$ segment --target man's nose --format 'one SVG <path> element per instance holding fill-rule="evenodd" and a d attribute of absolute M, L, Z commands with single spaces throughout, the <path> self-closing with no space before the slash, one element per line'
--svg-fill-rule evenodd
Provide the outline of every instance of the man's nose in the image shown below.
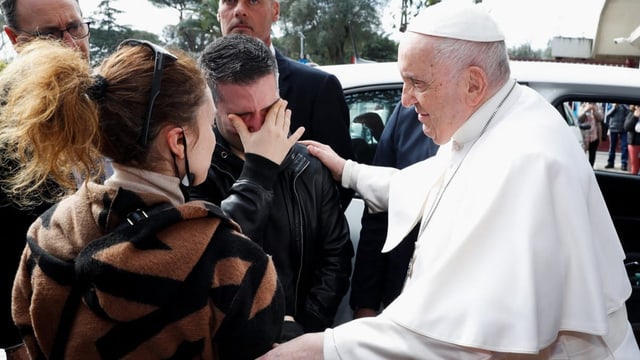
<path fill-rule="evenodd" d="M 257 115 L 252 115 L 252 116 L 245 118 L 245 124 L 250 132 L 254 132 L 260 130 L 264 122 L 264 117 Z"/>
<path fill-rule="evenodd" d="M 404 86 L 402 90 L 401 101 L 403 106 L 405 107 L 409 107 L 415 104 L 417 101 L 411 90 L 410 90 L 405 87 Z"/>
<path fill-rule="evenodd" d="M 236 7 L 235 5 L 234 14 L 237 18 L 238 17 L 246 16 L 247 13 L 245 1 L 238 1 Z"/>

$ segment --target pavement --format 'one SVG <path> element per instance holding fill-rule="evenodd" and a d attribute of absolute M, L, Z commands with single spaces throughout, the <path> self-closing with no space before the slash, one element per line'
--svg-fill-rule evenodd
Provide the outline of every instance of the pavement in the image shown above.
<path fill-rule="evenodd" d="M 596 160 L 594 166 L 594 170 L 600 170 L 611 171 L 621 173 L 629 173 L 629 171 L 621 171 L 621 155 L 618 151 L 616 154 L 614 168 L 610 169 L 604 169 L 607 163 L 608 157 L 608 151 L 596 151 Z M 589 156 L 586 152 L 584 156 Z"/>

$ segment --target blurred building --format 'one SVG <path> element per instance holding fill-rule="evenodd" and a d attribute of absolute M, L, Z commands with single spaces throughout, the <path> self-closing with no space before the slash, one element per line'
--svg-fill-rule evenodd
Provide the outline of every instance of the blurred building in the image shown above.
<path fill-rule="evenodd" d="M 609 64 L 638 68 L 640 63 L 640 0 L 606 0 L 603 4 L 599 18 L 595 39 L 582 38 L 554 37 L 551 41 L 551 55 L 557 61 L 564 61 Z"/>

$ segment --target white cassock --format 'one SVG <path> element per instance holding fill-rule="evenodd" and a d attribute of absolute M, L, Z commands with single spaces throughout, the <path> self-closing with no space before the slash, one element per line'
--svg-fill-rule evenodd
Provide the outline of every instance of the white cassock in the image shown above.
<path fill-rule="evenodd" d="M 623 264 L 624 253 L 592 170 L 582 150 L 559 113 L 534 90 L 515 84 L 512 79 L 467 121 L 439 151 L 436 156 L 401 170 L 369 166 L 348 162 L 343 173 L 343 185 L 354 189 L 364 197 L 371 208 L 389 211 L 389 230 L 383 252 L 393 249 L 420 219 L 427 223 L 417 241 L 413 265 L 402 294 L 377 317 L 355 320 L 325 332 L 324 359 L 463 359 L 516 358 L 569 359 L 640 359 L 640 354 L 626 315 L 625 302 L 632 290 Z M 497 107 L 495 118 L 488 122 Z"/>

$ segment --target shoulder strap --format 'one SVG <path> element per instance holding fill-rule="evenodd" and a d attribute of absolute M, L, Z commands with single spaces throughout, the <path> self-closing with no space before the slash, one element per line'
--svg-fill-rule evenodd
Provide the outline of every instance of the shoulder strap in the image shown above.
<path fill-rule="evenodd" d="M 75 259 L 67 261 L 62 260 L 48 253 L 41 248 L 32 240 L 28 239 L 28 245 L 33 254 L 37 257 L 38 266 L 42 268 L 45 273 L 63 285 L 71 285 L 71 289 L 63 308 L 50 355 L 50 359 L 65 359 L 65 354 L 66 346 L 68 342 L 72 326 L 82 295 L 86 289 L 86 284 L 81 283 L 75 275 Z M 112 232 L 120 231 L 128 227 L 133 226 L 140 221 L 153 215 L 167 208 L 166 204 L 159 204 L 147 210 L 137 209 L 131 212 L 126 216 L 126 220 L 116 227 Z"/>

